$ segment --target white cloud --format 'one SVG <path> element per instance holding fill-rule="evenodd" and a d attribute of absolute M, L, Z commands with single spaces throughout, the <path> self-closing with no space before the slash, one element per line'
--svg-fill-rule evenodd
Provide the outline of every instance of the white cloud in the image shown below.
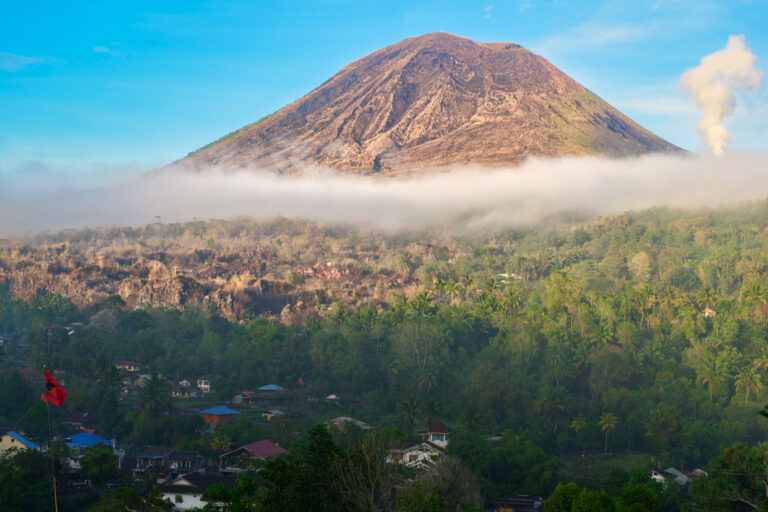
<path fill-rule="evenodd" d="M 157 215 L 165 222 L 189 221 L 195 218 L 272 217 L 278 214 L 320 221 L 360 225 L 385 230 L 404 230 L 438 226 L 477 228 L 502 225 L 512 226 L 530 224 L 556 215 L 573 212 L 594 216 L 664 205 L 683 207 L 718 206 L 738 201 L 764 199 L 768 193 L 767 154 L 729 154 L 719 159 L 709 156 L 651 156 L 618 160 L 592 157 L 552 159 L 531 158 L 518 167 L 488 169 L 480 166 L 461 166 L 405 179 L 374 179 L 325 171 L 312 172 L 299 176 L 280 176 L 258 169 L 239 172 L 222 172 L 215 169 L 198 172 L 172 170 L 147 175 L 113 186 L 88 190 L 50 190 L 0 177 L 0 235 L 36 230 L 103 225 L 140 225 L 152 222 Z"/>
<path fill-rule="evenodd" d="M 696 114 L 696 110 L 694 106 L 683 97 L 673 96 L 649 96 L 645 97 L 634 97 L 616 101 L 614 105 L 622 111 L 640 112 L 657 115 L 672 116 L 692 116 Z"/>
<path fill-rule="evenodd" d="M 102 45 L 92 47 L 92 52 L 100 54 L 107 54 L 114 57 L 122 56 L 122 52 L 115 50 L 103 45 Z"/>
<path fill-rule="evenodd" d="M 38 57 L 31 57 L 14 54 L 6 52 L 0 52 L 0 70 L 12 72 L 19 71 L 30 65 L 43 62 L 46 60 Z"/>
<path fill-rule="evenodd" d="M 584 50 L 613 45 L 636 42 L 652 37 L 652 30 L 648 27 L 643 27 L 626 24 L 616 24 L 608 25 L 597 22 L 588 22 L 571 28 L 562 33 L 549 36 L 534 46 L 537 52 L 545 55 L 558 54 L 568 52 L 580 52 Z"/>

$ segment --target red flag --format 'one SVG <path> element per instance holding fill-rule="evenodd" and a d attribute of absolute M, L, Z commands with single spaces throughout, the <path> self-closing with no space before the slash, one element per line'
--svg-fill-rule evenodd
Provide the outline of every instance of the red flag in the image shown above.
<path fill-rule="evenodd" d="M 305 384 L 301 377 L 299 377 L 298 381 L 301 386 L 304 386 Z"/>
<path fill-rule="evenodd" d="M 251 396 L 247 391 L 243 391 L 243 395 L 247 397 L 247 398 L 251 398 Z"/>
<path fill-rule="evenodd" d="M 45 382 L 46 392 L 41 395 L 41 399 L 45 402 L 49 402 L 57 406 L 61 406 L 61 404 L 67 396 L 67 394 L 63 387 L 56 381 L 45 367 Z"/>

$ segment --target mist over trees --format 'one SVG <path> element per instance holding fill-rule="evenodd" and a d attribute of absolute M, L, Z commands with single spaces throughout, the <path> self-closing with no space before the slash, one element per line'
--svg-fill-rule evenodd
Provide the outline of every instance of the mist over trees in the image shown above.
<path fill-rule="evenodd" d="M 721 490 L 737 484 L 726 480 L 735 460 L 761 460 L 768 422 L 755 412 L 766 402 L 768 307 L 767 204 L 755 203 L 728 210 L 687 212 L 659 209 L 607 218 L 592 224 L 560 224 L 535 230 L 489 232 L 475 235 L 429 234 L 441 250 L 420 258 L 404 250 L 411 240 L 345 230 L 331 233 L 299 221 L 274 221 L 273 236 L 298 231 L 317 243 L 319 255 L 333 253 L 332 246 L 371 247 L 380 262 L 392 261 L 415 280 L 413 287 L 389 296 L 383 304 L 349 301 L 318 306 L 303 322 L 281 323 L 276 316 L 245 315 L 240 321 L 226 321 L 213 310 L 150 306 L 130 309 L 117 297 L 80 309 L 60 295 L 41 293 L 26 302 L 13 297 L 6 286 L 0 286 L 0 331 L 16 340 L 2 349 L 0 385 L 0 421 L 40 437 L 46 433 L 38 402 L 39 390 L 12 367 L 19 361 L 65 370 L 69 398 L 55 419 L 83 410 L 97 417 L 99 433 L 136 443 L 179 446 L 216 457 L 228 448 L 269 436 L 297 452 L 264 471 L 279 484 L 280 493 L 252 498 L 264 511 L 295 498 L 285 494 L 301 483 L 300 443 L 292 432 L 308 432 L 338 411 L 307 405 L 307 397 L 344 396 L 343 412 L 390 432 L 407 436 L 440 418 L 454 429 L 446 463 L 448 474 L 466 474 L 471 486 L 455 498 L 468 507 L 521 493 L 553 497 L 545 510 L 626 510 L 643 501 L 650 505 L 632 510 L 679 510 L 681 501 L 716 507 L 735 506 Z M 238 392 L 274 382 L 290 389 L 296 413 L 270 424 L 239 421 L 206 433 L 198 416 L 179 414 L 180 401 L 171 401 L 169 379 L 211 374 L 217 399 L 224 402 Z M 681 465 L 688 469 L 703 467 L 711 473 L 685 497 L 647 482 L 649 470 Z M 327 443 L 323 454 L 354 465 L 368 439 L 360 431 L 327 439 L 305 437 L 301 443 Z M 121 400 L 114 362 L 125 358 L 139 362 L 151 377 L 135 400 Z M 439 481 L 419 480 L 395 502 L 376 501 L 378 509 L 443 510 L 447 504 L 418 501 L 439 487 Z M 327 497 L 342 509 L 354 495 Z M 70 336 L 54 327 L 83 322 Z M 391 486 L 400 476 L 382 475 Z M 97 466 L 103 453 L 90 457 Z M 719 449 L 739 443 L 728 452 Z"/>

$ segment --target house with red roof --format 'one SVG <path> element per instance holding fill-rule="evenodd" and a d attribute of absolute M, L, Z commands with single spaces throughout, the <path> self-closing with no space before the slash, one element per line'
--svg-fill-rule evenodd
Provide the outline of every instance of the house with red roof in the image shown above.
<path fill-rule="evenodd" d="M 221 455 L 219 459 L 219 469 L 223 472 L 241 472 L 251 468 L 258 461 L 263 461 L 271 457 L 287 453 L 289 451 L 270 440 L 266 439 L 234 449 Z"/>
<path fill-rule="evenodd" d="M 446 426 L 441 420 L 438 420 L 425 431 L 420 432 L 425 439 L 425 440 L 438 446 L 444 449 L 447 447 L 449 440 L 449 436 L 452 430 Z"/>

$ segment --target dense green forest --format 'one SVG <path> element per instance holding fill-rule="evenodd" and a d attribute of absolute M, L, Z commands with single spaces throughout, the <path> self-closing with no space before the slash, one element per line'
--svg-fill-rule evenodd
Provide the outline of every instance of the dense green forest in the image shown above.
<path fill-rule="evenodd" d="M 0 383 L 0 422 L 38 438 L 46 437 L 45 411 L 36 386 L 12 368 L 21 362 L 31 368 L 49 367 L 64 371 L 69 397 L 55 419 L 83 410 L 97 416 L 100 435 L 138 444 L 171 444 L 215 456 L 227 447 L 267 437 L 298 448 L 280 462 L 266 464 L 264 486 L 258 491 L 241 482 L 238 493 L 221 497 L 227 504 L 249 499 L 253 510 L 281 510 L 301 478 L 332 478 L 324 475 L 301 475 L 302 457 L 319 457 L 311 443 L 325 445 L 324 456 L 354 462 L 354 452 L 384 436 L 408 436 L 438 418 L 454 429 L 444 472 L 462 475 L 467 488 L 450 503 L 436 501 L 441 482 L 420 478 L 392 504 L 350 506 L 347 494 L 314 496 L 315 510 L 375 509 L 442 510 L 457 504 L 468 508 L 516 494 L 552 496 L 544 510 L 676 510 L 697 505 L 704 510 L 751 510 L 760 503 L 759 467 L 746 481 L 730 482 L 730 468 L 764 455 L 768 421 L 757 413 L 768 399 L 765 387 L 768 364 L 768 203 L 751 203 L 734 208 L 691 212 L 657 209 L 575 224 L 560 221 L 544 227 L 465 234 L 433 233 L 383 236 L 393 248 L 418 239 L 462 247 L 461 256 L 402 261 L 420 285 L 411 296 L 392 294 L 388 305 L 374 308 L 338 302 L 309 316 L 304 323 L 287 326 L 270 317 L 253 317 L 230 323 L 211 310 L 150 308 L 128 310 L 117 296 L 81 311 L 60 295 L 41 294 L 26 302 L 13 298 L 0 284 L 0 332 L 30 347 L 6 344 L 1 360 L 6 372 Z M 211 374 L 217 399 L 224 403 L 238 392 L 274 382 L 294 391 L 290 414 L 275 423 L 240 421 L 208 433 L 199 417 L 178 412 L 184 400 L 171 400 L 167 380 Z M 711 472 L 687 494 L 647 482 L 650 469 L 682 465 Z M 125 358 L 140 362 L 157 381 L 136 397 L 122 398 L 118 392 L 121 376 L 112 363 Z M 311 427 L 343 412 L 377 427 L 374 436 L 349 431 L 326 438 Z M 306 399 L 333 393 L 345 397 L 336 410 Z M 351 246 L 365 243 L 365 233 L 344 232 Z M 72 334 L 57 326 L 83 322 Z M 728 488 L 742 499 L 725 497 Z"/>

